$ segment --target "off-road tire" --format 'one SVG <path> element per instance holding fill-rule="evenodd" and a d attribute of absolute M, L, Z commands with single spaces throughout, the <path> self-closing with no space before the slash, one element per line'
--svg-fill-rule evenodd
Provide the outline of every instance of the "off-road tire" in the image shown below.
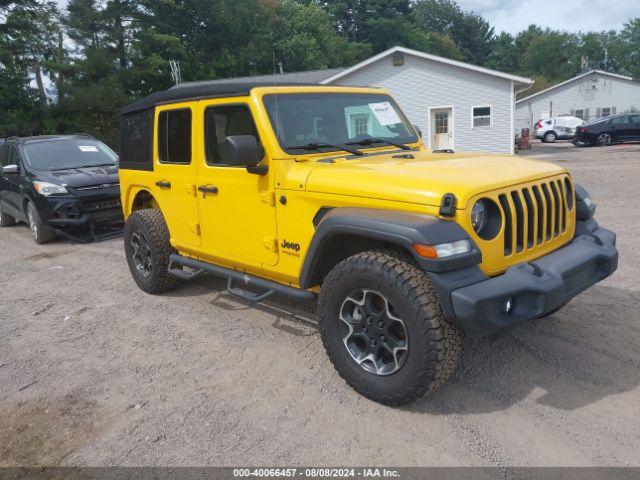
<path fill-rule="evenodd" d="M 324 346 L 331 361 L 342 378 L 359 393 L 372 400 L 387 405 L 396 406 L 409 404 L 434 392 L 443 385 L 454 371 L 461 349 L 464 334 L 462 330 L 446 321 L 440 307 L 434 286 L 424 271 L 420 270 L 410 258 L 398 252 L 386 250 L 373 250 L 360 253 L 346 259 L 335 266 L 325 278 L 319 296 L 319 328 Z M 383 293 L 393 305 L 405 324 L 408 338 L 408 352 L 403 366 L 393 374 L 382 376 L 367 372 L 352 358 L 344 344 L 339 325 L 339 312 L 346 297 L 355 289 L 371 289 Z"/>
<path fill-rule="evenodd" d="M 125 223 L 124 236 L 125 255 L 132 275 L 140 289 L 151 294 L 159 294 L 173 289 L 177 283 L 177 278 L 168 273 L 169 259 L 170 255 L 175 252 L 170 243 L 170 235 L 162 213 L 158 210 L 150 209 L 136 211 L 131 214 Z M 134 248 L 131 242 L 133 234 L 143 235 L 148 244 L 150 252 L 150 274 L 145 277 L 138 271 L 133 258 Z"/>
<path fill-rule="evenodd" d="M 15 218 L 10 216 L 3 211 L 1 205 L 0 207 L 0 227 L 8 227 L 12 226 L 16 224 L 16 222 Z"/>
<path fill-rule="evenodd" d="M 42 221 L 37 209 L 31 201 L 28 201 L 26 206 L 27 214 L 27 222 L 31 231 L 34 241 L 38 244 L 44 244 L 50 242 L 56 238 L 55 232 L 47 225 Z"/>

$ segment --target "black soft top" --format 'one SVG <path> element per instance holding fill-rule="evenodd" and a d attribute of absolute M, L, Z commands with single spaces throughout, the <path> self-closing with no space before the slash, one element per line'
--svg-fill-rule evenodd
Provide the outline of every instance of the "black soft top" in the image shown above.
<path fill-rule="evenodd" d="M 287 86 L 312 86 L 317 87 L 322 85 L 315 84 L 293 83 L 275 83 L 271 82 L 251 83 L 243 83 L 221 83 L 203 84 L 201 83 L 193 85 L 177 86 L 164 91 L 158 92 L 125 106 L 121 111 L 122 115 L 128 114 L 153 108 L 157 105 L 168 103 L 220 97 L 232 97 L 247 96 L 253 88 L 260 87 Z"/>

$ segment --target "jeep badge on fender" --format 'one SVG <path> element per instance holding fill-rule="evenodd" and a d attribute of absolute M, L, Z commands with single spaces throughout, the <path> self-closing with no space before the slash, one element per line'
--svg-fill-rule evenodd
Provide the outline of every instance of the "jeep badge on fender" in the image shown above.
<path fill-rule="evenodd" d="M 594 220 L 595 205 L 584 188 L 575 184 L 567 169 L 554 164 L 501 155 L 453 153 L 444 157 L 425 148 L 418 133 L 389 94 L 378 88 L 199 83 L 181 85 L 135 102 L 122 110 L 120 176 L 122 204 L 126 220 L 124 250 L 133 279 L 144 292 L 158 294 L 171 289 L 179 282 L 208 272 L 228 279 L 228 292 L 254 303 L 276 294 L 300 301 L 318 300 L 318 327 L 329 358 L 342 377 L 360 394 L 386 405 L 405 405 L 437 390 L 454 371 L 464 335 L 490 335 L 522 322 L 534 321 L 562 307 L 572 297 L 612 274 L 617 268 L 616 236 Z M 444 198 L 454 198 L 441 210 Z"/>
<path fill-rule="evenodd" d="M 289 242 L 285 240 L 283 240 L 281 244 L 280 243 L 281 248 L 287 250 L 291 250 L 295 252 L 299 252 L 301 248 L 300 244 L 296 243 Z"/>

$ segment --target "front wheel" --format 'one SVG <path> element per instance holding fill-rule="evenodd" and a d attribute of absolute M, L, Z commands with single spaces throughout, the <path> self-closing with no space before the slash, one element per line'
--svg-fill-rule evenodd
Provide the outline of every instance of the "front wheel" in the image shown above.
<path fill-rule="evenodd" d="M 346 259 L 333 268 L 324 280 L 319 297 L 319 326 L 324 346 L 333 365 L 348 384 L 361 394 L 382 404 L 398 406 L 411 403 L 437 390 L 454 371 L 461 348 L 463 335 L 461 330 L 446 321 L 441 311 L 435 290 L 427 275 L 409 260 L 392 251 L 377 250 L 360 253 Z"/>
<path fill-rule="evenodd" d="M 0 227 L 7 227 L 15 225 L 16 221 L 15 218 L 10 216 L 3 211 L 2 205 L 0 202 Z"/>
<path fill-rule="evenodd" d="M 30 200 L 27 204 L 27 216 L 28 224 L 34 240 L 37 244 L 44 244 L 52 241 L 55 237 L 54 231 L 42 221 L 40 216 L 34 204 Z"/>
<path fill-rule="evenodd" d="M 124 243 L 126 259 L 132 275 L 139 288 L 148 293 L 155 294 L 163 293 L 175 287 L 178 279 L 168 273 L 169 258 L 173 251 L 170 242 L 170 235 L 162 213 L 158 210 L 144 209 L 133 213 L 126 221 L 124 231 Z"/>

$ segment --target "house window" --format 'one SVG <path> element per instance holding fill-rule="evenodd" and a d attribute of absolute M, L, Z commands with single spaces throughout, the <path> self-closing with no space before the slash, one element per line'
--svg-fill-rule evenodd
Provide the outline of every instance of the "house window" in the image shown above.
<path fill-rule="evenodd" d="M 602 107 L 598 109 L 599 113 L 598 118 L 607 117 L 613 115 L 615 115 L 616 111 L 616 107 Z"/>
<path fill-rule="evenodd" d="M 472 127 L 476 127 L 491 126 L 492 122 L 492 110 L 490 106 L 486 106 L 484 107 L 473 107 L 472 112 Z"/>
<path fill-rule="evenodd" d="M 367 114 L 352 114 L 348 117 L 350 118 L 349 133 L 349 138 L 355 138 L 359 136 L 368 136 L 372 135 L 372 127 L 371 116 Z"/>
<path fill-rule="evenodd" d="M 367 134 L 368 130 L 369 117 L 359 117 L 355 119 L 355 129 L 356 135 L 363 135 Z"/>
<path fill-rule="evenodd" d="M 160 162 L 165 163 L 170 163 L 189 164 L 191 161 L 191 109 L 177 109 L 160 112 L 158 119 L 158 153 Z"/>
<path fill-rule="evenodd" d="M 448 120 L 449 116 L 447 112 L 437 112 L 434 119 L 435 121 L 435 134 L 444 134 L 448 133 Z"/>
<path fill-rule="evenodd" d="M 589 109 L 587 108 L 578 108 L 577 110 L 576 108 L 575 116 L 585 121 L 585 122 L 589 120 Z"/>

